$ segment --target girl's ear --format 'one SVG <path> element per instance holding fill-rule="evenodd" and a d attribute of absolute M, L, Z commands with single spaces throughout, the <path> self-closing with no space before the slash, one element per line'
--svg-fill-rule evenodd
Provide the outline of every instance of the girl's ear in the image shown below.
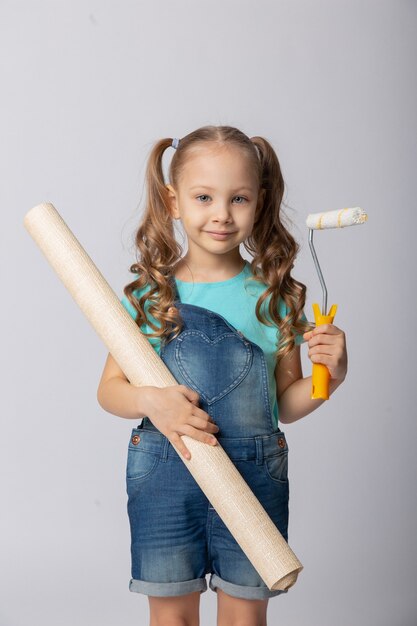
<path fill-rule="evenodd" d="M 177 205 L 175 189 L 169 184 L 167 184 L 165 185 L 168 191 L 168 204 L 170 213 L 172 218 L 177 219 L 181 218 L 180 217 Z"/>

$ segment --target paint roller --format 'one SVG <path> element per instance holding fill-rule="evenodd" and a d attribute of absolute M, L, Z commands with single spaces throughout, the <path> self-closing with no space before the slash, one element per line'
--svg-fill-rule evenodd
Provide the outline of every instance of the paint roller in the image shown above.
<path fill-rule="evenodd" d="M 309 229 L 309 245 L 322 288 L 323 292 L 323 304 L 321 312 L 318 303 L 312 304 L 316 326 L 327 324 L 332 324 L 337 310 L 337 305 L 333 304 L 327 314 L 327 290 L 320 267 L 313 243 L 313 231 L 331 228 L 341 228 L 364 223 L 368 218 L 367 214 L 358 207 L 318 213 L 307 215 L 306 223 Z M 323 364 L 317 363 L 313 363 L 312 380 L 312 388 L 311 399 L 329 399 L 329 383 L 330 375 L 327 367 Z"/>
<path fill-rule="evenodd" d="M 151 385 L 161 387 L 173 385 L 177 383 L 170 371 L 136 323 L 123 306 L 117 296 L 52 204 L 44 203 L 32 208 L 24 217 L 24 225 L 97 333 L 104 342 L 128 379 L 135 386 Z M 174 448 L 233 536 L 262 578 L 269 589 L 286 591 L 294 585 L 303 566 L 219 443 L 215 447 L 185 435 L 181 435 L 191 454 L 191 459 L 186 459 L 172 443 Z"/>

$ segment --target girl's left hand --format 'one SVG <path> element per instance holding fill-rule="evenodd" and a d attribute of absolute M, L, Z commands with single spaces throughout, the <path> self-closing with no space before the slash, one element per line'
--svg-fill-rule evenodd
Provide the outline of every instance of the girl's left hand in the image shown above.
<path fill-rule="evenodd" d="M 323 324 L 310 331 L 303 334 L 304 339 L 308 340 L 309 351 L 308 356 L 313 363 L 320 363 L 325 365 L 328 369 L 332 379 L 344 380 L 347 372 L 347 357 L 345 333 L 333 324 Z"/>

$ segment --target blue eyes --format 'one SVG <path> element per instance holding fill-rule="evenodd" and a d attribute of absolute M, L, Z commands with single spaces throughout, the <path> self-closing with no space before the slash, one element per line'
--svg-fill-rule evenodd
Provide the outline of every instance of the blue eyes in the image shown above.
<path fill-rule="evenodd" d="M 211 197 L 205 194 L 200 194 L 202 195 L 197 196 L 197 199 L 202 198 L 207 198 Z M 245 201 L 247 201 L 247 198 L 245 198 L 242 196 L 235 196 L 235 198 L 240 198 Z M 242 204 L 242 202 L 238 202 L 238 204 Z"/>

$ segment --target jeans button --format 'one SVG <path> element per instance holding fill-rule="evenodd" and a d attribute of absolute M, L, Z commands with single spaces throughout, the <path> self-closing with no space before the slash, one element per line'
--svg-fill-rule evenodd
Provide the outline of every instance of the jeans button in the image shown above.
<path fill-rule="evenodd" d="M 279 447 L 283 448 L 284 446 L 285 448 L 285 439 L 281 437 L 279 437 L 277 442 Z"/>
<path fill-rule="evenodd" d="M 132 436 L 131 440 L 134 445 L 137 445 L 140 441 L 140 436 L 136 435 Z"/>

